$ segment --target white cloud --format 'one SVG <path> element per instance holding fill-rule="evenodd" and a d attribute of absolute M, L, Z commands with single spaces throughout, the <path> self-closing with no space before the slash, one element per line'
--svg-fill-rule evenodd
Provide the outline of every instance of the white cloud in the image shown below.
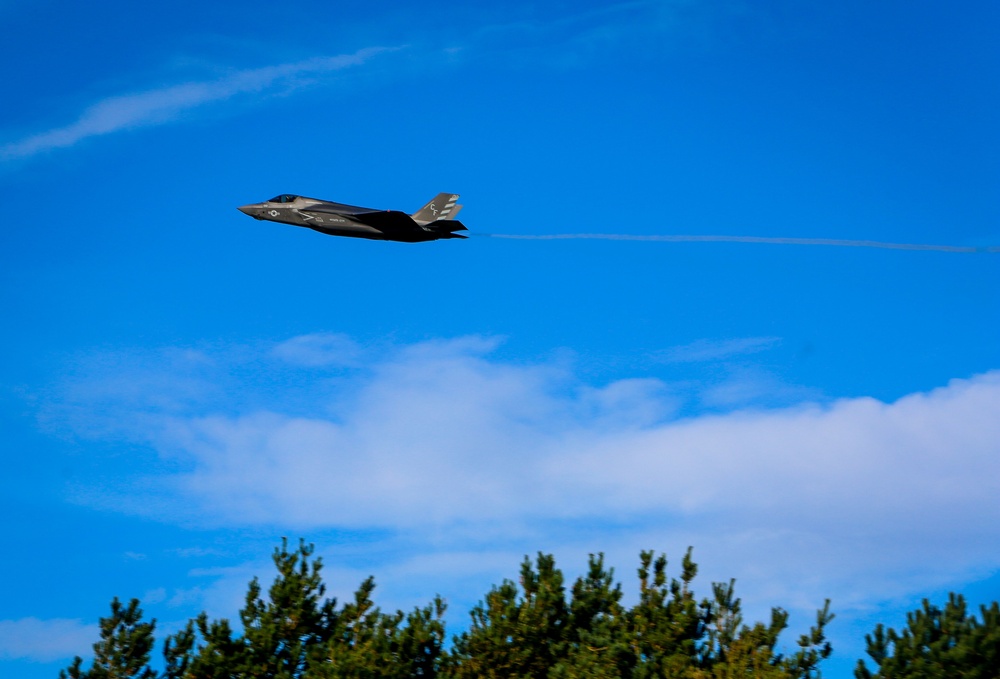
<path fill-rule="evenodd" d="M 275 412 L 173 419 L 167 435 L 192 459 L 195 471 L 176 479 L 179 491 L 207 504 L 206 509 L 250 521 L 268 521 L 268 517 L 322 525 L 402 525 L 422 522 L 431 514 L 444 521 L 551 515 L 600 515 L 612 509 L 685 511 L 724 506 L 780 507 L 793 498 L 799 506 L 820 509 L 835 499 L 849 512 L 903 505 L 907 516 L 915 509 L 907 498 L 916 494 L 966 506 L 974 488 L 988 484 L 1000 433 L 997 409 L 998 376 L 989 375 L 888 404 L 865 398 L 769 411 L 738 412 L 683 421 L 652 424 L 671 408 L 663 399 L 669 388 L 655 380 L 626 380 L 598 389 L 575 384 L 570 375 L 550 366 L 506 365 L 438 346 L 421 345 L 378 367 L 354 396 L 352 408 L 337 418 L 303 418 Z M 442 484 L 449 490 L 442 494 L 425 492 Z"/>
<path fill-rule="evenodd" d="M 29 157 L 45 151 L 69 147 L 87 138 L 135 128 L 161 124 L 175 119 L 192 109 L 212 103 L 223 101 L 242 94 L 273 94 L 281 88 L 290 89 L 310 82 L 326 74 L 364 63 L 375 55 L 388 51 L 388 48 L 366 48 L 349 55 L 317 57 L 297 62 L 237 71 L 216 80 L 184 83 L 140 92 L 109 97 L 89 106 L 76 121 L 67 125 L 31 135 L 0 147 L 0 160 L 10 160 Z"/>
<path fill-rule="evenodd" d="M 341 382 L 332 395 L 321 373 L 316 373 L 316 397 L 337 405 L 319 413 L 284 412 L 276 393 L 271 406 L 227 414 L 196 403 L 187 410 L 164 410 L 151 433 L 122 428 L 117 435 L 151 441 L 168 463 L 163 475 L 109 496 L 92 491 L 87 501 L 173 519 L 229 525 L 268 525 L 305 531 L 376 528 L 418 546 L 394 566 L 403 570 L 448 553 L 531 553 L 537 548 L 583 556 L 588 551 L 608 551 L 610 562 L 629 568 L 640 548 L 693 546 L 709 577 L 738 577 L 760 595 L 814 604 L 831 595 L 846 607 L 968 579 L 1000 566 L 994 547 L 1000 533 L 1000 372 L 986 373 L 888 403 L 865 397 L 768 409 L 759 406 L 677 419 L 678 399 L 670 385 L 651 378 L 626 379 L 601 386 L 585 385 L 565 362 L 515 363 L 493 358 L 496 340 L 466 338 L 424 343 L 380 353 L 379 361 Z"/>
<path fill-rule="evenodd" d="M 30 617 L 17 620 L 0 620 L 0 659 L 22 659 L 39 662 L 49 662 L 78 655 L 86 655 L 99 637 L 99 630 L 97 625 L 83 623 L 76 619 L 52 619 L 46 620 Z"/>

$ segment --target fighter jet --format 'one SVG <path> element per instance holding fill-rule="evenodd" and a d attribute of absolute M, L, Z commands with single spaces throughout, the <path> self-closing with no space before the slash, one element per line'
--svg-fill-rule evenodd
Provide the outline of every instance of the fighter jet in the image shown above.
<path fill-rule="evenodd" d="M 455 219 L 462 206 L 456 204 L 459 196 L 454 194 L 441 193 L 412 215 L 399 211 L 359 207 L 289 194 L 283 194 L 264 202 L 245 205 L 237 209 L 259 220 L 267 220 L 309 228 L 325 234 L 369 239 L 408 242 L 420 242 L 452 238 L 468 238 L 455 232 L 468 230 L 463 224 Z"/>

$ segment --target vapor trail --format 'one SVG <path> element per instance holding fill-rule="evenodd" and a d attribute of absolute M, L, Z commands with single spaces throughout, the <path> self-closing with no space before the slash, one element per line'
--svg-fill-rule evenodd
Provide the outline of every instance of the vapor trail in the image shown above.
<path fill-rule="evenodd" d="M 861 247 L 901 250 L 933 251 L 959 253 L 1000 253 L 1000 246 L 968 246 L 898 243 L 863 240 L 843 240 L 839 239 L 711 235 L 636 235 L 614 234 L 559 234 L 537 235 L 489 234 L 474 234 L 494 238 L 528 240 L 566 240 L 575 239 L 673 242 L 723 242 L 798 245 L 811 245 L 849 247 Z"/>

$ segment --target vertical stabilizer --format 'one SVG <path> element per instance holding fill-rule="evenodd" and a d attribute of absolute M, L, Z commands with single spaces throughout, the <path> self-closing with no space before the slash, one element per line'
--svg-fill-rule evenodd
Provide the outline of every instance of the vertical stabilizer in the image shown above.
<path fill-rule="evenodd" d="M 425 224 L 430 222 L 441 220 L 453 219 L 462 206 L 456 204 L 460 195 L 447 193 L 440 193 L 433 199 L 417 212 L 411 216 L 416 222 Z"/>

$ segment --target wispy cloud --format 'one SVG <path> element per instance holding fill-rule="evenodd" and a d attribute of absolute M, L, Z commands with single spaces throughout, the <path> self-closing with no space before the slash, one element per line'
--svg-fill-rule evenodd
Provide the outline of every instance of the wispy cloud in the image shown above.
<path fill-rule="evenodd" d="M 30 617 L 17 620 L 0 620 L 0 659 L 23 659 L 40 662 L 49 662 L 63 658 L 69 658 L 88 648 L 98 637 L 99 631 L 97 625 L 84 623 L 75 619 L 50 619 L 46 620 Z"/>
<path fill-rule="evenodd" d="M 731 4 L 702 3 L 691 0 L 628 0 L 624 2 L 604 3 L 597 7 L 583 7 L 572 5 L 563 8 L 546 6 L 544 11 L 515 14 L 504 8 L 498 12 L 485 8 L 479 27 L 468 32 L 470 41 L 493 56 L 522 62 L 529 58 L 551 65 L 572 67 L 598 59 L 605 60 L 625 46 L 632 53 L 644 43 L 653 48 L 652 52 L 660 54 L 678 42 L 682 37 L 704 39 L 711 31 L 708 27 L 723 17 L 738 12 Z"/>
<path fill-rule="evenodd" d="M 700 362 L 721 360 L 756 353 L 773 348 L 781 342 L 781 337 L 747 337 L 722 340 L 715 340 L 701 339 L 686 345 L 672 347 L 656 354 L 656 359 L 663 362 L 672 363 Z"/>
<path fill-rule="evenodd" d="M 179 84 L 106 98 L 88 107 L 75 122 L 28 136 L 0 147 L 0 161 L 27 158 L 46 151 L 70 147 L 85 139 L 121 131 L 167 123 L 194 109 L 245 94 L 262 95 L 286 91 L 312 82 L 326 74 L 359 65 L 393 48 L 371 47 L 346 55 L 316 57 L 296 62 L 236 71 L 218 79 Z"/>
<path fill-rule="evenodd" d="M 772 374 L 754 367 L 738 367 L 728 369 L 728 375 L 720 381 L 704 386 L 698 395 L 700 404 L 709 408 L 727 411 L 742 407 L 753 408 L 784 406 L 820 400 L 820 390 L 784 383 Z"/>
<path fill-rule="evenodd" d="M 560 64 L 575 63 L 585 55 L 604 54 L 608 45 L 632 44 L 638 33 L 657 35 L 698 14 L 700 5 L 690 0 L 636 0 L 594 9 L 509 18 L 509 8 L 503 11 L 503 21 L 491 23 L 487 18 L 493 13 L 474 11 L 474 17 L 450 32 L 462 38 L 458 44 L 442 49 L 440 27 L 420 28 L 422 21 L 416 22 L 414 38 L 425 46 L 423 57 L 432 59 L 465 51 L 494 60 L 501 58 L 537 64 L 542 51 Z M 346 55 L 320 56 L 296 62 L 239 70 L 214 79 L 180 83 L 107 97 L 87 107 L 74 122 L 28 135 L 0 145 L 0 162 L 30 158 L 42 153 L 70 147 L 84 140 L 113 133 L 172 122 L 197 109 L 245 95 L 267 96 L 285 93 L 321 80 L 325 75 L 363 64 L 379 54 L 402 49 L 398 47 L 369 47 Z M 552 44 L 562 45 L 553 52 Z"/>
<path fill-rule="evenodd" d="M 334 366 L 357 366 L 362 354 L 362 348 L 350 338 L 345 335 L 336 333 L 313 333 L 292 338 L 275 346 L 273 350 L 274 355 L 290 364 L 309 367 Z"/>

